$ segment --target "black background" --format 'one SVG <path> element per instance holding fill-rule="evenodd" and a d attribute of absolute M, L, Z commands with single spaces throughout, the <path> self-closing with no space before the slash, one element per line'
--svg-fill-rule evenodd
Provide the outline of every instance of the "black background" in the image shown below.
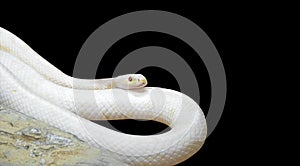
<path fill-rule="evenodd" d="M 4 28 L 18 36 L 43 57 L 62 71 L 68 75 L 72 75 L 74 62 L 82 45 L 92 32 L 106 22 L 120 15 L 139 10 L 151 9 L 162 10 L 173 12 L 183 16 L 198 24 L 210 38 L 219 52 L 225 68 L 228 89 L 225 109 L 217 127 L 207 139 L 201 150 L 192 157 L 179 165 L 212 165 L 220 163 L 225 164 L 235 164 L 242 165 L 246 162 L 256 164 L 259 159 L 266 158 L 263 154 L 264 150 L 255 143 L 260 137 L 256 130 L 255 124 L 251 124 L 250 117 L 253 112 L 250 112 L 251 106 L 246 101 L 243 94 L 247 94 L 251 92 L 251 87 L 244 84 L 248 82 L 249 69 L 245 66 L 256 57 L 248 55 L 251 50 L 248 44 L 254 37 L 251 31 L 259 27 L 256 23 L 256 19 L 252 14 L 248 14 L 249 9 L 225 9 L 215 8 L 215 6 L 202 6 L 190 8 L 183 7 L 171 8 L 172 7 L 138 8 L 111 8 L 104 6 L 91 8 L 94 4 L 74 9 L 70 8 L 51 8 L 51 10 L 44 10 L 44 8 L 34 9 L 32 14 L 28 14 L 26 10 L 15 16 L 8 17 L 9 13 L 0 23 L 0 26 Z M 201 95 L 200 105 L 206 115 L 210 104 L 210 83 L 207 71 L 203 63 L 189 46 L 181 41 L 169 35 L 151 32 L 145 32 L 128 36 L 115 43 L 108 51 L 100 64 L 101 68 L 97 73 L 97 78 L 111 77 L 114 68 L 119 59 L 135 49 L 145 46 L 154 45 L 165 47 L 174 51 L 181 56 L 189 63 L 193 70 L 197 74 Z M 148 78 L 149 86 L 156 86 L 168 88 L 181 91 L 174 77 L 164 69 L 150 67 L 138 71 Z M 147 135 L 163 130 L 166 126 L 153 122 L 144 122 L 129 120 L 124 122 L 111 122 L 116 128 L 126 133 Z M 252 151 L 257 151 L 255 153 L 248 154 Z M 252 103 L 259 102 L 254 99 Z M 191 58 L 185 55 L 191 55 Z"/>

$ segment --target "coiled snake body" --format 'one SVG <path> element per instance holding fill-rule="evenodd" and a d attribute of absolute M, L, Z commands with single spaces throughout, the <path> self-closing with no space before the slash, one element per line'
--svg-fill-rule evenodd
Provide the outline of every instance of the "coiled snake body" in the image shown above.
<path fill-rule="evenodd" d="M 129 165 L 173 165 L 182 162 L 191 156 L 199 150 L 205 141 L 207 129 L 204 115 L 199 106 L 189 97 L 179 92 L 167 89 L 154 87 L 148 87 L 140 88 L 147 84 L 145 78 L 141 75 L 125 75 L 113 78 L 107 79 L 90 80 L 78 79 L 66 75 L 41 57 L 20 39 L 4 29 L 0 28 L 0 105 L 10 108 L 23 113 L 29 116 L 45 122 L 62 130 L 73 134 L 82 140 L 105 151 L 114 157 Z M 88 120 L 104 120 L 129 119 L 146 119 L 158 121 L 166 124 L 171 127 L 170 131 L 156 135 L 144 136 L 124 134 L 98 125 Z"/>

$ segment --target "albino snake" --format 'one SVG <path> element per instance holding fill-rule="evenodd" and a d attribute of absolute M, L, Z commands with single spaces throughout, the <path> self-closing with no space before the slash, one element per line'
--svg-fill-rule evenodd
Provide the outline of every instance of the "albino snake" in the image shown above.
<path fill-rule="evenodd" d="M 93 146 L 98 147 L 110 154 L 113 157 L 129 165 L 173 165 L 181 162 L 190 157 L 199 150 L 205 141 L 207 130 L 206 121 L 203 113 L 197 103 L 187 96 L 179 92 L 167 89 L 154 87 L 144 87 L 147 83 L 146 79 L 141 75 L 137 74 L 123 75 L 115 78 L 91 80 L 79 79 L 68 76 L 63 73 L 40 56 L 19 38 L 6 30 L 0 27 L 0 105 L 16 110 L 29 116 L 45 122 L 62 130 L 73 134 L 82 140 Z M 147 136 L 143 136 L 126 134 L 109 129 L 94 123 L 88 120 L 116 120 L 118 119 L 142 119 L 159 121 L 170 126 L 171 130 L 167 132 L 159 134 Z"/>

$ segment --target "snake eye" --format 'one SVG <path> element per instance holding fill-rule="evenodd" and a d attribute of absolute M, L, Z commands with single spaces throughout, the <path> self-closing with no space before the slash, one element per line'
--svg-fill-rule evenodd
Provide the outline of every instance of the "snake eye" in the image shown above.
<path fill-rule="evenodd" d="M 132 81 L 132 77 L 130 76 L 128 79 L 128 81 L 132 82 L 130 81 Z"/>

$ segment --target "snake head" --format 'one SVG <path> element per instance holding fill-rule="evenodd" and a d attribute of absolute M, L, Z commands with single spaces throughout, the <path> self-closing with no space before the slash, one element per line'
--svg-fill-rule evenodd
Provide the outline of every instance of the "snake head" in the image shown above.
<path fill-rule="evenodd" d="M 115 77 L 114 81 L 115 85 L 117 88 L 126 89 L 132 89 L 141 88 L 147 85 L 147 81 L 145 77 L 143 75 L 139 74 L 125 74 L 127 75 L 123 75 L 116 77 Z"/>

